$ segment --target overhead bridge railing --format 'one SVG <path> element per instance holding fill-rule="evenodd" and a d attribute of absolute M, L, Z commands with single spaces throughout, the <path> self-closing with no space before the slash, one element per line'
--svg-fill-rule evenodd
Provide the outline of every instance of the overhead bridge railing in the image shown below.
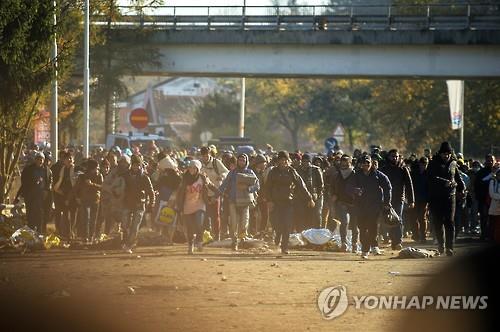
<path fill-rule="evenodd" d="M 211 30 L 395 30 L 471 29 L 476 30 L 500 30 L 500 4 L 435 4 L 417 5 L 396 5 L 306 6 L 147 6 L 143 7 L 120 6 L 120 17 L 112 23 L 115 28 L 142 27 L 158 29 L 190 30 L 194 29 Z M 91 19 L 93 24 L 102 25 L 107 24 L 107 17 L 94 14 Z"/>

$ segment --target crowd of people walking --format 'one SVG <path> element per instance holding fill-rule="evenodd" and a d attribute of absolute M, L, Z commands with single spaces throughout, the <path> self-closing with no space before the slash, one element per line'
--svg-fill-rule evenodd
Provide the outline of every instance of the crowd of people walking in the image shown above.
<path fill-rule="evenodd" d="M 145 224 L 163 234 L 170 245 L 179 232 L 188 244 L 188 253 L 203 249 L 202 240 L 206 230 L 216 240 L 231 238 L 232 250 L 237 250 L 246 239 L 272 234 L 283 255 L 289 253 L 289 234 L 312 228 L 327 228 L 340 234 L 342 251 L 360 252 L 362 257 L 381 254 L 379 242 L 388 243 L 393 251 L 402 249 L 404 237 L 409 236 L 420 244 L 427 244 L 431 235 L 441 254 L 453 255 L 455 237 L 462 232 L 477 235 L 482 239 L 500 243 L 500 165 L 492 154 L 486 155 L 483 163 L 477 160 L 467 160 L 460 154 L 455 154 L 449 142 L 443 142 L 434 156 L 427 148 L 422 156 L 412 155 L 404 158 L 396 148 L 386 152 L 375 146 L 368 153 L 356 149 L 351 156 L 337 149 L 327 153 L 275 152 L 270 145 L 266 151 L 218 151 L 214 146 L 197 148 L 186 151 L 159 148 L 154 145 L 124 150 L 114 146 L 110 151 L 98 149 L 85 159 L 81 149 L 66 148 L 60 151 L 57 162 L 52 164 L 52 156 L 38 149 L 26 150 L 20 188 L 16 197 L 16 204 L 22 196 L 26 205 L 28 226 L 44 234 L 48 223 L 54 222 L 57 235 L 68 241 L 78 239 L 87 243 L 95 243 L 105 234 L 120 233 L 124 251 L 131 252 L 136 247 L 139 231 Z M 389 225 L 380 221 L 389 211 L 396 215 L 397 223 Z M 169 210 L 175 215 L 168 224 L 159 222 Z"/>

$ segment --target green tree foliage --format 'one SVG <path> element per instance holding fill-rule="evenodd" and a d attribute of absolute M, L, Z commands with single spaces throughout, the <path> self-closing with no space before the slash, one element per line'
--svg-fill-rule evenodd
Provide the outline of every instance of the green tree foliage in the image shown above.
<path fill-rule="evenodd" d="M 93 25 L 91 30 L 93 41 L 91 49 L 91 74 L 95 81 L 92 87 L 92 93 L 91 102 L 94 107 L 104 109 L 104 137 L 101 141 L 105 141 L 107 134 L 112 132 L 114 122 L 113 111 L 113 98 L 125 98 L 128 94 L 127 86 L 120 80 L 125 76 L 136 76 L 140 74 L 144 65 L 159 65 L 158 60 L 160 56 L 159 51 L 154 47 L 135 42 L 144 38 L 150 31 L 139 26 L 134 29 L 128 29 L 126 37 L 128 42 L 118 42 L 114 38 L 118 33 L 112 24 L 124 19 L 125 15 L 143 15 L 142 5 L 159 5 L 164 2 L 160 0 L 145 1 L 141 0 L 128 1 L 133 7 L 128 8 L 124 14 L 119 6 L 121 1 L 115 0 L 93 0 L 91 9 L 94 16 L 105 20 L 106 25 Z"/>
<path fill-rule="evenodd" d="M 55 63 L 51 57 L 54 33 L 58 36 L 58 52 L 57 57 L 59 77 L 64 77 L 70 68 L 74 49 L 77 44 L 75 25 L 79 22 L 75 19 L 81 11 L 81 3 L 73 1 L 58 1 L 55 8 L 53 1 L 35 0 L 2 0 L 0 4 L 0 202 L 4 201 L 14 173 L 23 146 L 23 142 L 31 126 L 32 121 L 45 97 L 47 90 L 55 73 Z M 54 11 L 59 18 L 57 25 L 54 25 Z"/>
<path fill-rule="evenodd" d="M 233 81 L 229 80 L 225 82 L 221 81 L 224 87 L 207 97 L 203 103 L 195 110 L 195 124 L 192 129 L 193 141 L 197 141 L 202 131 L 209 130 L 213 133 L 214 137 L 223 136 L 234 136 L 238 134 L 235 128 L 238 128 L 240 103 L 239 94 L 240 90 Z"/>
<path fill-rule="evenodd" d="M 386 149 L 397 148 L 406 153 L 421 153 L 426 146 L 436 150 L 442 141 L 449 140 L 458 151 L 459 143 L 459 130 L 451 131 L 449 104 L 446 82 L 441 80 L 375 80 L 263 79 L 248 79 L 247 84 L 247 122 L 246 135 L 251 137 L 260 144 L 269 142 L 275 145 L 294 149 L 302 148 L 298 142 L 311 141 L 318 150 L 322 150 L 322 141 L 331 135 L 337 124 L 342 124 L 346 131 L 346 137 L 342 147 L 352 149 L 357 148 L 366 148 L 372 144 L 382 145 Z M 500 141 L 500 81 L 465 81 L 465 153 L 470 156 L 479 157 L 489 152 L 492 146 L 498 146 Z M 197 118 L 198 126 L 203 125 L 204 130 L 215 128 L 224 128 L 216 133 L 235 135 L 238 121 L 239 99 L 233 99 L 235 91 L 220 94 L 209 99 L 201 107 L 203 116 Z M 288 132 L 291 139 L 279 140 L 280 127 Z"/>

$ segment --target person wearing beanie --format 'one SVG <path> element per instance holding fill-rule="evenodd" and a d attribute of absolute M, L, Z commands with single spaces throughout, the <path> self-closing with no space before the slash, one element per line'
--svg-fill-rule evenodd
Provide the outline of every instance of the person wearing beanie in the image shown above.
<path fill-rule="evenodd" d="M 271 212 L 271 222 L 276 233 L 275 240 L 275 245 L 281 244 L 281 250 L 282 254 L 289 254 L 288 249 L 289 235 L 292 228 L 293 218 L 293 200 L 296 195 L 300 193 L 307 198 L 309 207 L 314 207 L 315 203 L 311 194 L 308 190 L 303 180 L 294 168 L 289 165 L 289 157 L 287 151 L 280 151 L 278 154 L 277 166 L 273 167 L 269 172 L 264 190 L 264 196 L 268 203 L 269 208 Z"/>
<path fill-rule="evenodd" d="M 465 186 L 463 181 L 460 176 L 457 164 L 453 157 L 453 151 L 449 142 L 443 142 L 435 156 L 430 162 L 428 168 L 429 190 L 429 207 L 435 229 L 435 233 L 438 244 L 438 250 L 440 254 L 444 253 L 446 248 L 446 255 L 451 257 L 454 253 L 454 231 L 455 233 L 454 223 L 456 200 L 457 195 L 464 195 Z"/>
<path fill-rule="evenodd" d="M 203 239 L 203 224 L 205 216 L 209 190 L 216 191 L 216 188 L 205 175 L 201 173 L 202 163 L 198 160 L 190 160 L 186 171 L 183 175 L 182 180 L 176 195 L 176 207 L 179 215 L 185 228 L 185 232 L 188 243 L 188 254 L 192 255 L 194 250 L 195 242 L 199 251 L 202 251 Z"/>
<path fill-rule="evenodd" d="M 228 170 L 220 159 L 214 157 L 211 152 L 212 150 L 208 147 L 203 146 L 200 150 L 201 172 L 205 174 L 214 185 L 218 187 L 226 177 L 229 171 Z M 206 229 L 210 230 L 216 240 L 220 240 L 221 206 L 221 198 L 216 196 L 211 190 L 208 193 L 209 200 L 206 211 L 204 224 Z"/>
<path fill-rule="evenodd" d="M 367 259 L 371 248 L 373 254 L 378 255 L 382 254 L 378 246 L 377 237 L 377 229 L 379 216 L 385 211 L 389 211 L 391 204 L 392 189 L 391 184 L 386 175 L 373 167 L 371 156 L 367 154 L 361 156 L 359 160 L 360 170 L 355 172 L 354 176 L 347 184 L 347 192 L 352 196 L 356 215 L 362 249 L 361 258 Z"/>
<path fill-rule="evenodd" d="M 143 161 L 141 157 L 137 155 L 132 155 L 131 160 L 130 168 L 124 176 L 125 188 L 124 204 L 125 208 L 123 214 L 124 231 L 123 242 L 123 248 L 125 252 L 132 253 L 132 249 L 136 246 L 138 232 L 146 210 L 151 210 L 155 203 L 155 195 L 150 178 L 145 172 L 143 168 Z"/>
<path fill-rule="evenodd" d="M 226 194 L 226 198 L 229 203 L 229 213 L 230 231 L 232 239 L 232 251 L 238 250 L 239 242 L 243 241 L 247 236 L 249 219 L 249 207 L 256 204 L 254 195 L 260 188 L 258 179 L 254 172 L 249 167 L 249 157 L 244 153 L 240 153 L 237 158 L 236 168 L 230 171 L 220 186 L 219 189 L 220 194 Z"/>

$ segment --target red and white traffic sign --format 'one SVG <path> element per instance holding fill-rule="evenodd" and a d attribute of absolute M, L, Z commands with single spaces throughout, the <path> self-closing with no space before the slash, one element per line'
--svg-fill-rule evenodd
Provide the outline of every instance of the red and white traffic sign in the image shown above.
<path fill-rule="evenodd" d="M 129 117 L 130 124 L 135 128 L 138 129 L 143 129 L 147 127 L 149 123 L 149 117 L 147 111 L 143 108 L 137 108 L 133 110 L 132 110 Z"/>

